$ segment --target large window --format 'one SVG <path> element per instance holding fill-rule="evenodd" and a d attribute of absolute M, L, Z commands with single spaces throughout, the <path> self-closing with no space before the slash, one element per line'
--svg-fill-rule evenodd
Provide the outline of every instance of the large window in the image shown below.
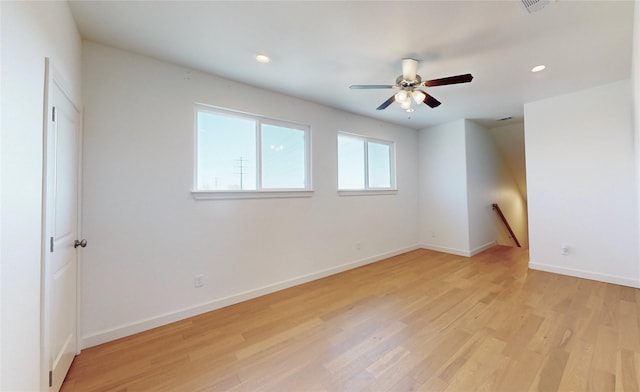
<path fill-rule="evenodd" d="M 342 191 L 387 190 L 395 190 L 394 142 L 385 141 L 347 133 L 338 133 L 338 188 Z"/>
<path fill-rule="evenodd" d="M 210 107 L 199 104 L 196 108 L 196 159 L 195 192 L 236 194 L 275 193 L 285 191 L 310 191 L 309 148 L 310 131 L 308 126 Z"/>

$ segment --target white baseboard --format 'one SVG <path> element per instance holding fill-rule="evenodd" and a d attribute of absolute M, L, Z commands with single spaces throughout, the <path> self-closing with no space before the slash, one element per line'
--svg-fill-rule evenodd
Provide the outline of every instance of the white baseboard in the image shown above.
<path fill-rule="evenodd" d="M 529 269 L 537 270 L 565 275 L 592 280 L 615 284 L 636 288 L 640 288 L 640 282 L 629 278 L 583 270 L 578 269 L 561 267 L 530 261 L 529 264 Z"/>
<path fill-rule="evenodd" d="M 492 241 L 476 248 L 471 250 L 464 250 L 444 247 L 436 245 L 430 244 L 422 244 L 421 247 L 425 249 L 446 253 L 462 256 L 469 257 L 473 256 L 496 245 L 496 241 Z"/>
<path fill-rule="evenodd" d="M 472 253 L 468 250 L 463 250 L 451 248 L 444 247 L 436 245 L 430 244 L 422 244 L 421 247 L 425 249 L 431 250 L 444 253 L 452 254 L 461 256 L 470 257 Z"/>
<path fill-rule="evenodd" d="M 295 278 L 228 296 L 163 314 L 107 329 L 82 336 L 80 344 L 83 349 L 131 335 L 187 318 L 218 309 L 254 298 L 338 273 L 421 248 L 420 244 L 358 260 Z"/>
<path fill-rule="evenodd" d="M 471 256 L 473 256 L 482 252 L 496 245 L 496 241 L 492 241 L 471 250 L 470 255 Z"/>

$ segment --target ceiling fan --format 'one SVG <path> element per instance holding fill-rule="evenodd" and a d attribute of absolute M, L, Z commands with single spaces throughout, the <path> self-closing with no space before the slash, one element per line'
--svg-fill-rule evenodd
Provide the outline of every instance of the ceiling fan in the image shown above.
<path fill-rule="evenodd" d="M 418 61 L 410 58 L 406 58 L 402 60 L 402 75 L 398 76 L 394 85 L 351 85 L 350 89 L 380 89 L 393 88 L 401 90 L 392 96 L 375 109 L 380 110 L 384 110 L 395 101 L 399 102 L 401 107 L 408 112 L 412 112 L 415 110 L 411 107 L 412 99 L 418 104 L 423 103 L 434 109 L 442 103 L 418 87 L 432 87 L 453 84 L 472 82 L 473 76 L 470 74 L 465 74 L 430 80 L 423 82 L 421 76 L 417 74 Z"/>

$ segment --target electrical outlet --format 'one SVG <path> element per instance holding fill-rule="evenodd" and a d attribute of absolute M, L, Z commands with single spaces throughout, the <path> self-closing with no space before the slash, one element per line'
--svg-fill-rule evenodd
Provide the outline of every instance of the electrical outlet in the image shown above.
<path fill-rule="evenodd" d="M 204 286 L 204 275 L 200 274 L 194 276 L 194 288 L 199 288 Z"/>
<path fill-rule="evenodd" d="M 362 248 L 362 243 L 360 242 L 358 242 L 355 244 L 356 250 L 360 251 Z"/>
<path fill-rule="evenodd" d="M 570 249 L 568 245 L 566 244 L 562 244 L 561 249 L 561 254 L 566 256 L 567 255 L 569 254 Z"/>

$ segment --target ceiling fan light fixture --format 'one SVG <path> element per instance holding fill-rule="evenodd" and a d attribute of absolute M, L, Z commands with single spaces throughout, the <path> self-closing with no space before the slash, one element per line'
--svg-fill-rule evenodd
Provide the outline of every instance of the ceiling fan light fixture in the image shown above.
<path fill-rule="evenodd" d="M 422 103 L 426 97 L 426 96 L 423 92 L 419 90 L 416 90 L 412 92 L 411 95 L 415 102 L 418 104 Z"/>
<path fill-rule="evenodd" d="M 400 102 L 400 105 L 402 109 L 409 110 L 411 109 L 411 100 L 407 99 L 407 100 Z"/>
<path fill-rule="evenodd" d="M 402 103 L 409 100 L 409 94 L 407 91 L 403 90 L 395 94 L 395 98 L 397 102 Z"/>

